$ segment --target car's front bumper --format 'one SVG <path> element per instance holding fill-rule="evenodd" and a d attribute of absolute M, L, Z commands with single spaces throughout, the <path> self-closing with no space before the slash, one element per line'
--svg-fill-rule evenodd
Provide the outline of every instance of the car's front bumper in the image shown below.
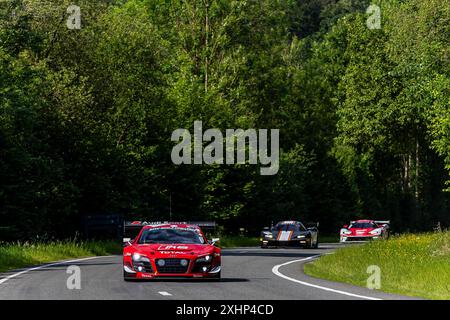
<path fill-rule="evenodd" d="M 155 266 L 143 271 L 139 271 L 128 262 L 123 263 L 124 277 L 128 279 L 143 279 L 166 278 L 216 278 L 220 276 L 221 269 L 221 265 L 216 262 L 216 263 L 210 266 L 207 270 L 203 272 L 198 270 L 198 268 L 191 267 L 191 266 L 187 268 L 186 272 L 178 272 L 174 273 L 166 272 L 159 272 Z"/>
<path fill-rule="evenodd" d="M 312 239 L 308 238 L 298 239 L 294 239 L 287 241 L 281 241 L 275 240 L 265 239 L 261 238 L 260 241 L 261 246 L 266 247 L 281 247 L 302 246 L 306 246 L 310 245 Z"/>
<path fill-rule="evenodd" d="M 142 279 L 142 280 L 146 279 L 169 278 L 177 278 L 181 279 L 192 278 L 198 279 L 217 278 L 222 268 L 219 266 L 208 272 L 200 273 L 160 273 L 156 272 L 154 273 L 136 272 L 137 271 L 130 272 L 124 266 L 125 275 L 126 273 L 126 278 L 131 279 Z"/>

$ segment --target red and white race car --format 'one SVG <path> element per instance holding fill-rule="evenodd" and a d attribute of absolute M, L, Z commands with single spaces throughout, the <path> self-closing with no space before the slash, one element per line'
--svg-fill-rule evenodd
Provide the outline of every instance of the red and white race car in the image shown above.
<path fill-rule="evenodd" d="M 162 224 L 149 224 L 143 226 L 136 238 L 127 242 L 123 252 L 123 268 L 124 280 L 163 278 L 171 277 L 188 278 L 207 278 L 220 279 L 221 273 L 221 249 L 213 245 L 220 239 L 213 239 L 209 243 L 198 225 L 192 225 L 184 223 L 164 223 Z"/>
<path fill-rule="evenodd" d="M 350 221 L 350 225 L 344 225 L 340 232 L 340 242 L 361 241 L 373 240 L 380 239 L 387 239 L 389 236 L 389 227 L 390 221 L 363 220 L 358 220 L 354 221 Z"/>

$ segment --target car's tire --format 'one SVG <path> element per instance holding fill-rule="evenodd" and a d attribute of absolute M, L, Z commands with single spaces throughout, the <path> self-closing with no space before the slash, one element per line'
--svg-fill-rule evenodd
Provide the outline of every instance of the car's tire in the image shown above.
<path fill-rule="evenodd" d="M 314 246 L 314 249 L 317 249 L 319 246 L 319 239 L 318 236 Z"/>
<path fill-rule="evenodd" d="M 130 275 L 130 274 L 125 271 L 123 271 L 123 277 L 124 281 L 131 282 L 131 281 L 135 281 L 136 279 L 135 277 L 131 276 Z"/>
<path fill-rule="evenodd" d="M 221 280 L 221 271 L 219 271 L 219 272 L 211 276 L 203 278 L 203 281 L 208 282 L 220 282 Z"/>

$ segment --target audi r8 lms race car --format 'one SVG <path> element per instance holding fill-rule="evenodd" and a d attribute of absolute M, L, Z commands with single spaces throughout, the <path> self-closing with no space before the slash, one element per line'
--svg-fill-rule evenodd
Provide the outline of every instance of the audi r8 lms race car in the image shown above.
<path fill-rule="evenodd" d="M 361 241 L 384 239 L 388 238 L 389 234 L 389 225 L 390 221 L 361 220 L 357 220 L 355 221 L 351 221 L 349 225 L 344 225 L 340 232 L 340 242 Z"/>
<path fill-rule="evenodd" d="M 209 243 L 199 226 L 182 223 L 164 223 L 162 224 L 154 224 L 144 225 L 137 236 L 132 240 L 128 241 L 123 251 L 123 267 L 125 280 L 138 279 L 166 278 L 170 277 L 185 278 L 205 278 L 220 279 L 221 273 L 221 250 L 213 244 L 220 239 L 213 239 Z"/>
<path fill-rule="evenodd" d="M 274 227 L 266 228 L 261 232 L 260 241 L 261 248 L 264 248 L 276 246 L 300 246 L 308 248 L 317 248 L 319 243 L 317 224 L 314 226 L 306 228 L 300 221 L 282 221 L 277 223 Z"/>

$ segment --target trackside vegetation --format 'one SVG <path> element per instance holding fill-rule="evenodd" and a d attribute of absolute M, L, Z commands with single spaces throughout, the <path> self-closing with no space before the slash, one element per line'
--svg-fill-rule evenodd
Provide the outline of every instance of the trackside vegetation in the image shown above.
<path fill-rule="evenodd" d="M 89 241 L 67 240 L 66 241 L 42 242 L 33 243 L 29 242 L 0 243 L 0 272 L 52 262 L 66 259 L 108 255 L 115 254 L 119 254 L 123 251 L 121 244 L 113 241 Z M 240 247 L 255 246 L 259 244 L 258 238 L 254 237 L 234 236 L 221 236 L 219 246 L 223 248 Z"/>
<path fill-rule="evenodd" d="M 335 254 L 324 256 L 305 266 L 305 273 L 312 276 L 366 287 L 368 277 L 367 268 L 372 265 L 378 266 L 381 271 L 381 290 L 386 292 L 432 299 L 450 299 L 450 231 L 440 232 L 417 234 L 407 234 L 393 237 L 386 241 L 379 241 L 371 242 L 361 246 L 357 245 L 340 249 Z"/>
<path fill-rule="evenodd" d="M 84 230 L 80 223 L 86 215 L 118 213 L 131 220 L 215 221 L 229 233 L 237 233 L 242 227 L 255 237 L 262 228 L 280 220 L 299 219 L 304 222 L 320 222 L 320 233 L 334 232 L 351 219 L 366 218 L 389 220 L 398 232 L 428 232 L 439 222 L 446 227 L 450 226 L 450 193 L 443 191 L 450 180 L 450 115 L 448 104 L 450 81 L 449 45 L 450 33 L 450 7 L 447 0 L 287 0 L 229 1 L 207 0 L 174 1 L 160 0 L 1 0 L 0 5 L 0 239 L 4 241 L 26 241 L 44 233 L 55 239 L 66 239 Z M 175 165 L 171 160 L 172 149 L 178 142 L 171 139 L 174 130 L 185 129 L 192 133 L 194 121 L 202 121 L 203 129 L 280 129 L 279 172 L 272 176 L 261 176 L 259 165 Z M 74 3 L 80 8 L 81 29 L 68 28 L 68 6 Z M 381 16 L 381 29 L 368 28 L 369 5 L 378 5 Z"/>
<path fill-rule="evenodd" d="M 259 244 L 259 238 L 255 237 L 237 236 L 221 236 L 218 245 L 223 248 L 242 247 L 247 247 L 258 246 Z"/>
<path fill-rule="evenodd" d="M 61 241 L 45 243 L 22 243 L 18 242 L 9 244 L 4 243 L 0 243 L 0 272 L 47 263 L 55 261 L 68 259 L 107 255 L 120 253 L 122 249 L 121 245 L 115 242 L 109 241 L 96 241 L 84 242 L 67 240 L 69 241 Z"/>

